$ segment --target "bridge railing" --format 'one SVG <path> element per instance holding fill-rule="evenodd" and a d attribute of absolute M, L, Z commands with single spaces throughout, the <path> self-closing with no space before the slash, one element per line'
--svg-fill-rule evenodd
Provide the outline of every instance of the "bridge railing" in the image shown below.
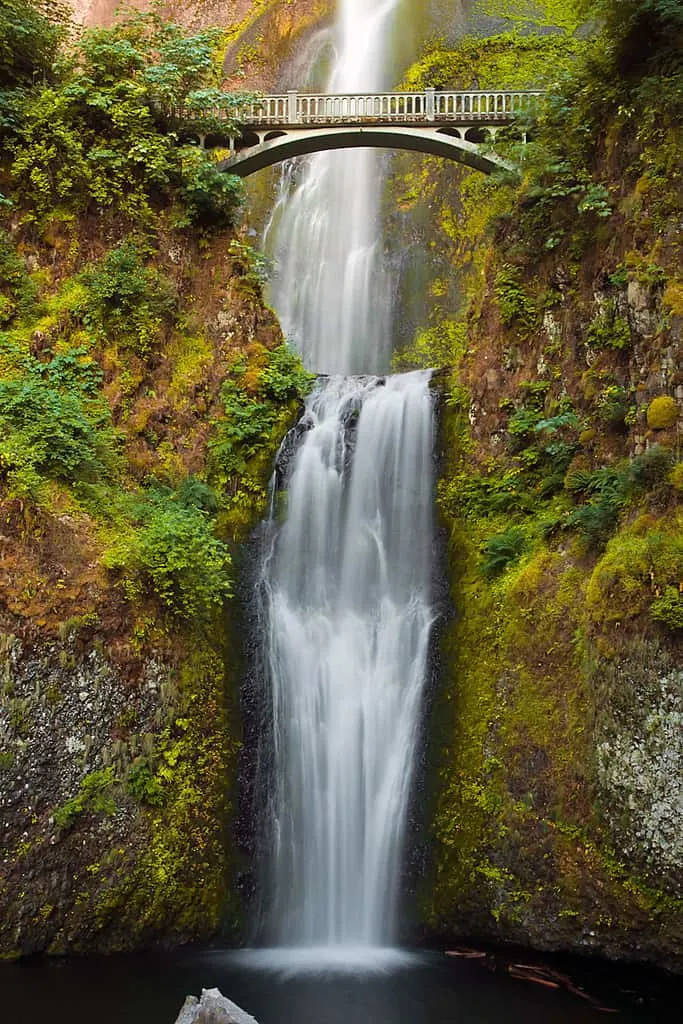
<path fill-rule="evenodd" d="M 364 94 L 328 94 L 291 92 L 266 96 L 237 107 L 231 112 L 242 124 L 253 127 L 264 126 L 343 124 L 362 122 L 394 122 L 405 123 L 443 121 L 506 121 L 516 114 L 534 110 L 543 92 L 530 90 L 505 91 L 475 90 L 438 92 L 431 87 L 423 91 Z M 220 116 L 219 111 L 206 111 L 195 114 L 195 118 Z"/>

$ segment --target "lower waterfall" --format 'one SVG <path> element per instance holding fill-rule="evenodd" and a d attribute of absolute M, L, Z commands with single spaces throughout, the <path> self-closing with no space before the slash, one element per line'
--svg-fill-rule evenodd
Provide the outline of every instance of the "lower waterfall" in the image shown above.
<path fill-rule="evenodd" d="M 287 506 L 283 523 L 274 512 L 263 557 L 260 586 L 265 669 L 272 694 L 269 818 L 270 936 L 279 947 L 385 947 L 395 940 L 397 895 L 431 623 L 433 408 L 427 371 L 387 377 L 319 379 L 295 433 L 299 445 L 281 472 L 285 494 L 272 507 Z"/>

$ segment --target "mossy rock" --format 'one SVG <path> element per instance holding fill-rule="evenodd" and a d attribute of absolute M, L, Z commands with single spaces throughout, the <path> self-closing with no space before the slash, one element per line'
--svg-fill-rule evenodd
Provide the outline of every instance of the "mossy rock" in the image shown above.
<path fill-rule="evenodd" d="M 679 413 L 678 405 L 675 399 L 669 396 L 659 396 L 652 401 L 649 406 L 647 412 L 647 423 L 649 428 L 656 430 L 661 430 L 671 427 L 677 420 Z"/>
<path fill-rule="evenodd" d="M 678 462 L 672 470 L 668 478 L 671 485 L 675 490 L 680 492 L 683 491 L 683 462 Z"/>
<path fill-rule="evenodd" d="M 672 280 L 667 283 L 662 299 L 662 302 L 665 308 L 675 316 L 683 316 L 683 282 L 676 280 Z"/>

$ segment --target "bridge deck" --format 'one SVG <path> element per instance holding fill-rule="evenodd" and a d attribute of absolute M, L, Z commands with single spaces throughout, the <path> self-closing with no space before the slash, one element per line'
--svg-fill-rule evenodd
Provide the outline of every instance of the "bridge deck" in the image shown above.
<path fill-rule="evenodd" d="M 282 94 L 264 96 L 252 102 L 239 106 L 231 112 L 246 129 L 369 124 L 420 124 L 487 123 L 492 124 L 509 122 L 516 114 L 534 111 L 542 92 L 530 90 L 505 91 L 485 90 L 469 90 L 440 92 L 428 87 L 425 91 L 366 94 L 315 94 L 292 91 Z M 195 113 L 191 119 L 222 116 L 219 111 L 209 110 Z"/>

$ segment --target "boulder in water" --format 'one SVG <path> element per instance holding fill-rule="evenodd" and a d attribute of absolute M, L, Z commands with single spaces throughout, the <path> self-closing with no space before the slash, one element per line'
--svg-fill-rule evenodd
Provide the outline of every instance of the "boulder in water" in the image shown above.
<path fill-rule="evenodd" d="M 199 1000 L 194 996 L 187 997 L 175 1024 L 259 1024 L 255 1019 L 223 995 L 218 988 L 208 990 L 204 989 Z"/>

